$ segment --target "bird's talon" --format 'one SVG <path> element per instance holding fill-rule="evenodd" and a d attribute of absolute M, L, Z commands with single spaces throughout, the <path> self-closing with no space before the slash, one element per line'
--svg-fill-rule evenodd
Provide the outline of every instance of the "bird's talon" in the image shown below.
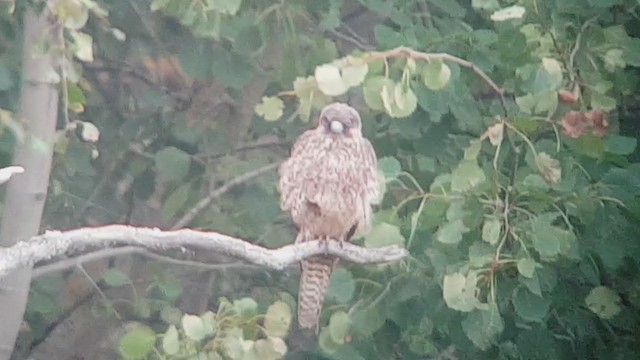
<path fill-rule="evenodd" d="M 330 238 L 328 237 L 326 237 L 323 241 L 324 245 L 325 255 L 328 255 L 328 251 Z"/>

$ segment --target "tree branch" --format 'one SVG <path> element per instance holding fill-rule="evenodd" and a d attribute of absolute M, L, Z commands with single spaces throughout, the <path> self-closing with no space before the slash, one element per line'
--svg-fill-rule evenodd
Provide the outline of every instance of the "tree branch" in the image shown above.
<path fill-rule="evenodd" d="M 64 232 L 56 231 L 48 231 L 44 234 L 18 243 L 11 247 L 0 249 L 0 281 L 14 270 L 26 266 L 31 266 L 41 261 L 65 254 L 67 255 L 83 251 L 89 248 L 103 248 L 125 246 L 132 246 L 165 253 L 169 250 L 187 251 L 187 248 L 196 248 L 200 251 L 208 251 L 238 258 L 270 269 L 281 270 L 310 256 L 326 254 L 333 255 L 354 263 L 369 264 L 393 262 L 403 259 L 409 254 L 404 248 L 393 246 L 371 249 L 348 243 L 342 243 L 332 240 L 327 242 L 316 240 L 305 243 L 288 245 L 277 249 L 268 249 L 250 242 L 217 232 L 203 232 L 187 229 L 172 231 L 163 231 L 153 228 L 142 228 L 120 225 L 109 225 L 104 227 L 82 228 Z M 111 252 L 105 252 L 105 256 L 111 256 Z"/>

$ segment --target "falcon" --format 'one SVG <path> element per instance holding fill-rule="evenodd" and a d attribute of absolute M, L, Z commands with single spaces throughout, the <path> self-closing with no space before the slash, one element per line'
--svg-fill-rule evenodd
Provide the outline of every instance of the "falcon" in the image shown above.
<path fill-rule="evenodd" d="M 380 192 L 377 173 L 377 158 L 373 147 L 369 141 L 362 136 L 362 125 L 359 113 L 349 105 L 337 102 L 328 105 L 322 110 L 315 128 L 308 130 L 299 136 L 291 150 L 290 156 L 279 168 L 279 181 L 278 188 L 281 194 L 280 205 L 283 211 L 289 212 L 298 230 L 295 242 L 299 243 L 314 240 L 327 240 L 350 241 L 353 236 L 364 234 L 370 230 L 373 205 L 378 203 Z M 298 319 L 299 327 L 313 329 L 318 332 L 320 314 L 332 270 L 336 266 L 338 259 L 332 256 L 319 255 L 308 258 L 301 262 L 301 275 L 298 297 Z"/>

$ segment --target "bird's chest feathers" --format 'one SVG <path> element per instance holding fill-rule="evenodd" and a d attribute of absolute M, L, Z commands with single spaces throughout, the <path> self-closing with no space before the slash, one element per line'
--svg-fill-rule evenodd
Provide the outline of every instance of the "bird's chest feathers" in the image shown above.
<path fill-rule="evenodd" d="M 337 181 L 354 181 L 353 177 L 360 169 L 362 162 L 359 158 L 361 151 L 359 144 L 354 140 L 350 139 L 336 140 L 329 138 L 319 142 L 319 146 L 308 163 L 308 168 L 315 176 L 319 176 L 328 181 L 334 180 Z"/>

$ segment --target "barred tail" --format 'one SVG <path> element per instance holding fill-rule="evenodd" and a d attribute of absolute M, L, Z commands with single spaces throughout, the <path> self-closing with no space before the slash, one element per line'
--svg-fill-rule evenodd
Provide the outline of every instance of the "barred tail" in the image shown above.
<path fill-rule="evenodd" d="M 301 262 L 302 273 L 301 274 L 298 297 L 298 322 L 300 328 L 309 328 L 314 329 L 317 333 L 319 329 L 319 319 L 324 300 L 325 294 L 329 284 L 331 273 L 338 259 L 334 257 L 329 257 L 320 255 L 312 257 L 307 260 Z"/>

